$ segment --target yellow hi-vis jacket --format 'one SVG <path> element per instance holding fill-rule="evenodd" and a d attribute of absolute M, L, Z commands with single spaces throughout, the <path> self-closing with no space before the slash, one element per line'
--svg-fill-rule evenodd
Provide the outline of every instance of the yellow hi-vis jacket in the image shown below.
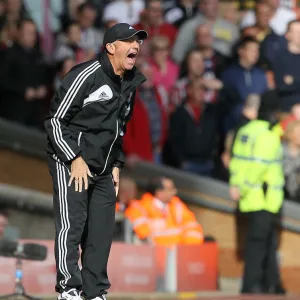
<path fill-rule="evenodd" d="M 265 121 L 257 120 L 253 120 L 246 125 L 240 128 L 235 139 L 233 147 L 233 155 L 230 164 L 230 185 L 239 187 L 241 196 L 239 207 L 241 212 L 252 212 L 261 210 L 265 210 L 274 213 L 278 213 L 282 205 L 284 194 L 283 190 L 284 186 L 284 177 L 282 167 L 282 150 L 280 138 L 274 131 L 270 130 L 270 123 Z"/>

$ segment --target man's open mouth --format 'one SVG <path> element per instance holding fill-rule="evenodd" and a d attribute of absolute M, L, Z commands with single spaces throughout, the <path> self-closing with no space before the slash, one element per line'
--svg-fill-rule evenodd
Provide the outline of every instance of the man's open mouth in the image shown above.
<path fill-rule="evenodd" d="M 135 59 L 137 55 L 136 51 L 135 53 L 131 53 L 126 56 L 130 58 L 132 59 Z"/>

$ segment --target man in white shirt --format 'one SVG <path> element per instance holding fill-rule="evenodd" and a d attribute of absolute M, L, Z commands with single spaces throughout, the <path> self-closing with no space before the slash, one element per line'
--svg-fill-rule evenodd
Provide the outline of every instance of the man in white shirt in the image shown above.
<path fill-rule="evenodd" d="M 280 6 L 280 0 L 261 0 L 257 2 L 260 3 L 266 3 L 273 8 L 274 12 L 273 11 L 273 16 L 270 21 L 270 26 L 276 34 L 281 35 L 285 34 L 287 29 L 287 24 L 291 21 L 296 19 L 296 13 L 290 9 L 283 7 Z M 251 10 L 246 13 L 242 20 L 240 25 L 242 29 L 243 28 L 255 25 L 256 21 L 255 12 Z"/>
<path fill-rule="evenodd" d="M 113 20 L 114 20 L 118 23 L 127 23 L 131 25 L 133 25 L 139 23 L 140 19 L 140 13 L 143 11 L 144 7 L 144 1 L 140 0 L 122 0 L 118 1 L 114 1 L 110 3 L 104 8 L 103 17 L 103 21 L 107 22 Z"/>

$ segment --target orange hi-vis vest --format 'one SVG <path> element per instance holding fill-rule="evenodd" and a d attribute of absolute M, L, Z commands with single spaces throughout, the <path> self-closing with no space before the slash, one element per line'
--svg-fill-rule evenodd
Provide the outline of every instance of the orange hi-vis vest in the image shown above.
<path fill-rule="evenodd" d="M 125 217 L 129 220 L 134 231 L 137 237 L 142 240 L 147 238 L 150 236 L 151 232 L 146 212 L 144 208 L 140 205 L 140 201 L 138 200 L 131 200 L 125 209 L 124 213 Z M 120 203 L 116 203 L 116 212 L 120 212 L 121 211 L 121 207 Z"/>
<path fill-rule="evenodd" d="M 140 203 L 146 211 L 149 222 L 149 226 L 151 230 L 151 238 L 154 244 L 168 246 L 182 244 L 203 244 L 203 234 L 201 226 L 198 224 L 194 215 L 178 197 L 173 197 L 169 203 L 165 205 L 149 193 L 147 193 L 142 196 Z"/>

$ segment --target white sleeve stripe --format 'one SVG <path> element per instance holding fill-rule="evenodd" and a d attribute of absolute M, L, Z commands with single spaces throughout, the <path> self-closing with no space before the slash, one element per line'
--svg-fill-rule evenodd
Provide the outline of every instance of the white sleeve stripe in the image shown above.
<path fill-rule="evenodd" d="M 79 73 L 68 90 L 64 98 L 60 104 L 58 108 L 56 113 L 55 113 L 54 117 L 60 117 L 62 113 L 68 105 L 69 102 L 73 100 L 75 96 L 74 93 L 75 90 L 78 85 L 80 85 L 81 86 L 83 82 L 80 82 L 84 75 L 90 71 L 94 66 L 99 65 L 99 64 L 98 60 L 91 65 L 86 68 L 81 72 Z"/>
<path fill-rule="evenodd" d="M 63 117 L 71 104 L 76 95 L 76 94 L 86 79 L 95 71 L 101 66 L 98 62 L 96 62 L 87 68 L 78 75 L 68 91 L 54 116 L 51 120 L 51 123 L 53 127 L 53 133 L 55 141 L 65 155 L 70 160 L 75 157 L 75 154 L 63 138 L 60 122 L 57 118 Z"/>
<path fill-rule="evenodd" d="M 51 120 L 51 124 L 53 128 L 53 131 L 54 139 L 56 143 L 61 150 L 66 156 L 68 160 L 72 159 L 72 156 L 65 147 L 63 143 L 62 145 L 61 139 L 60 141 L 57 137 L 59 136 L 58 131 L 58 127 L 56 123 L 57 120 L 53 118 Z"/>

